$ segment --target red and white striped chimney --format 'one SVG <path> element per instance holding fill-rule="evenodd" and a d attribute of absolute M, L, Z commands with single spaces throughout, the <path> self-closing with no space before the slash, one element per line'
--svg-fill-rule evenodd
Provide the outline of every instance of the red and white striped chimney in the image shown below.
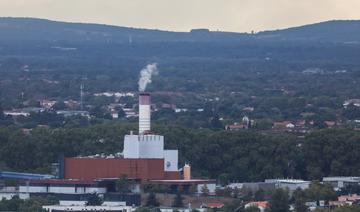
<path fill-rule="evenodd" d="M 143 134 L 151 130 L 151 111 L 150 94 L 148 93 L 140 93 L 139 96 L 139 134 Z"/>

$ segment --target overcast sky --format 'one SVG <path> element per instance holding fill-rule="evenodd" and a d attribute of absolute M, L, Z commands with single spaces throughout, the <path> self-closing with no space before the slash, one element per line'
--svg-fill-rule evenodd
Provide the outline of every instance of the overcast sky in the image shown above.
<path fill-rule="evenodd" d="M 360 0 L 0 0 L 0 16 L 23 17 L 35 17 L 74 22 L 84 22 L 101 23 L 115 25 L 178 31 L 188 31 L 193 28 L 207 28 L 214 30 L 246 32 L 273 29 L 283 28 L 328 20 L 339 19 L 360 19 Z"/>

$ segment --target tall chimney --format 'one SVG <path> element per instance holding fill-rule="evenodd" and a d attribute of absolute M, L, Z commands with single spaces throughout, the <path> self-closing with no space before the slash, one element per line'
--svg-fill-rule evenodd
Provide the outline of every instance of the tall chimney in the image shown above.
<path fill-rule="evenodd" d="M 150 131 L 151 119 L 151 113 L 150 98 L 150 94 L 148 93 L 140 93 L 139 96 L 139 134 L 143 134 L 148 131 Z"/>
<path fill-rule="evenodd" d="M 183 179 L 186 180 L 191 180 L 191 166 L 189 164 L 185 164 L 183 168 Z"/>

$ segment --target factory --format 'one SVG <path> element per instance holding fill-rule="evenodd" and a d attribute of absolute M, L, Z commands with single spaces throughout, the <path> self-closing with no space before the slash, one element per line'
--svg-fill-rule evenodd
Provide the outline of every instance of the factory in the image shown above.
<path fill-rule="evenodd" d="M 56 165 L 56 176 L 44 175 L 21 174 L 16 178 L 25 180 L 25 183 L 19 187 L 19 192 L 3 194 L 8 199 L 15 195 L 23 199 L 50 194 L 57 196 L 62 200 L 75 199 L 82 200 L 92 193 L 97 193 L 103 195 L 105 199 L 112 199 L 111 194 L 116 193 L 116 182 L 120 177 L 125 176 L 135 182 L 131 192 L 136 195 L 122 195 L 116 197 L 115 200 L 126 202 L 122 205 L 140 205 L 139 195 L 135 194 L 141 192 L 141 185 L 162 185 L 175 192 L 180 188 L 185 191 L 194 191 L 200 194 L 205 186 L 209 194 L 215 194 L 216 180 L 191 179 L 191 168 L 188 163 L 180 170 L 178 166 L 178 150 L 172 150 L 164 149 L 164 136 L 156 134 L 151 131 L 151 97 L 149 93 L 139 93 L 139 130 L 137 134 L 130 132 L 124 138 L 124 146 L 123 153 L 119 155 L 104 157 L 100 156 L 78 157 L 60 157 L 59 161 Z M 4 173 L 11 176 L 15 173 Z"/>
<path fill-rule="evenodd" d="M 130 179 L 134 180 L 140 184 L 152 184 L 169 186 L 175 189 L 180 186 L 186 190 L 192 187 L 196 187 L 198 192 L 201 193 L 202 187 L 206 186 L 211 194 L 215 194 L 215 180 L 191 179 L 191 170 L 190 165 L 186 164 L 183 169 L 183 176 L 178 166 L 178 150 L 170 150 L 164 149 L 164 136 L 155 134 L 151 130 L 151 97 L 149 93 L 139 93 L 139 130 L 137 135 L 132 132 L 124 136 L 124 147 L 122 157 L 66 157 L 61 160 L 59 164 L 59 177 L 63 179 L 89 180 L 102 181 L 107 181 L 109 185 L 121 176 L 125 175 Z"/>
<path fill-rule="evenodd" d="M 66 156 L 60 163 L 59 169 L 60 178 L 68 179 L 89 180 L 94 180 L 118 178 L 124 175 L 131 179 L 142 181 L 142 182 L 152 180 L 180 180 L 181 176 L 178 167 L 178 150 L 164 150 L 164 136 L 155 134 L 151 130 L 151 108 L 150 93 L 139 93 L 139 131 L 137 135 L 132 132 L 124 137 L 124 144 L 123 157 L 111 158 L 77 157 L 67 158 Z"/>

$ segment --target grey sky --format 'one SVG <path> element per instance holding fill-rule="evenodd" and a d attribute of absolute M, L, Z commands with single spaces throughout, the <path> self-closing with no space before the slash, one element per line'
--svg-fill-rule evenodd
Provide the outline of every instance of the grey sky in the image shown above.
<path fill-rule="evenodd" d="M 74 22 L 88 22 L 110 24 L 114 25 L 182 31 L 188 31 L 193 28 L 208 28 L 212 30 L 237 31 L 242 32 L 246 31 L 283 28 L 328 20 L 339 19 L 360 19 L 360 0 L 0 0 L 0 16 L 25 17 L 35 17 Z"/>

